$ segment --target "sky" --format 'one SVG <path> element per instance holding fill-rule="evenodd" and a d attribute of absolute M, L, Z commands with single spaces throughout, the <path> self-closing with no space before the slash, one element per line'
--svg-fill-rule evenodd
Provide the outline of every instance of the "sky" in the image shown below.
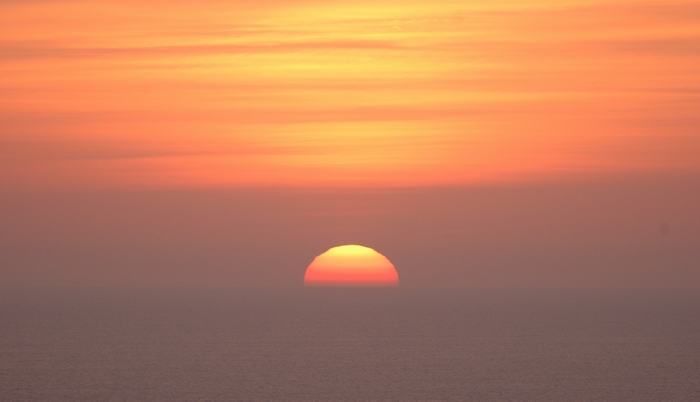
<path fill-rule="evenodd" d="M 394 263 L 404 286 L 513 287 L 700 287 L 700 53 L 700 1 L 548 1 L 319 1 L 309 0 L 217 1 L 105 1 L 1 0 L 0 9 L 0 286 L 301 286 L 304 270 L 317 254 L 340 244 L 360 244 L 375 248 Z"/>

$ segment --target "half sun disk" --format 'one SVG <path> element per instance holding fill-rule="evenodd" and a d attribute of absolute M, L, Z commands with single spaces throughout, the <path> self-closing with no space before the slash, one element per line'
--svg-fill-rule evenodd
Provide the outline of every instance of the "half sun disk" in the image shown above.
<path fill-rule="evenodd" d="M 344 245 L 342 246 L 334 247 L 316 257 L 308 267 L 304 279 L 304 285 L 309 286 L 398 286 L 398 274 L 393 264 L 384 256 L 371 248 L 357 245 Z"/>

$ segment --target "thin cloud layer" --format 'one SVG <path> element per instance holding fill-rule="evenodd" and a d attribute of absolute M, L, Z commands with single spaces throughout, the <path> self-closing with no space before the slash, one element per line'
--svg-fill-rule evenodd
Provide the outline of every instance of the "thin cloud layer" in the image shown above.
<path fill-rule="evenodd" d="M 5 2 L 0 2 L 0 131 L 2 185 L 35 188 L 52 187 L 169 186 L 393 186 L 444 185 L 561 179 L 591 175 L 699 174 L 700 141 L 696 130 L 700 83 L 700 2 L 533 2 L 525 4 L 504 1 L 465 5 L 460 2 L 323 2 L 303 1 L 237 2 L 235 7 L 224 2 Z"/>

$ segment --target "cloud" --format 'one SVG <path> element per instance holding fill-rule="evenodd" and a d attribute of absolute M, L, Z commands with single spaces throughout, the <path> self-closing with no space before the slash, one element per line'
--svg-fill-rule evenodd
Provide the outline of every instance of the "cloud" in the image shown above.
<path fill-rule="evenodd" d="M 321 41 L 319 42 L 289 43 L 258 45 L 204 45 L 141 47 L 133 47 L 73 48 L 49 45 L 41 42 L 32 42 L 16 43 L 10 42 L 0 43 L 0 61 L 35 59 L 67 58 L 137 57 L 148 58 L 155 58 L 177 56 L 218 55 L 228 55 L 258 53 L 276 53 L 333 50 L 379 50 L 384 51 L 399 50 L 403 47 L 392 43 L 379 41 Z"/>
<path fill-rule="evenodd" d="M 3 34 L 0 44 L 0 155 L 6 163 L 41 166 L 72 161 L 92 166 L 95 181 L 124 164 L 135 180 L 157 180 L 166 170 L 190 183 L 207 176 L 234 186 L 239 180 L 272 183 L 369 180 L 424 183 L 462 183 L 495 178 L 590 171 L 618 174 L 622 168 L 637 171 L 683 167 L 695 172 L 693 130 L 685 121 L 698 107 L 700 36 L 700 3 L 555 2 L 544 0 L 525 4 L 503 1 L 482 4 L 458 2 L 352 2 L 330 3 L 279 1 L 260 3 L 128 2 L 4 3 L 0 17 Z M 654 130 L 639 123 L 642 116 L 660 123 Z"/>

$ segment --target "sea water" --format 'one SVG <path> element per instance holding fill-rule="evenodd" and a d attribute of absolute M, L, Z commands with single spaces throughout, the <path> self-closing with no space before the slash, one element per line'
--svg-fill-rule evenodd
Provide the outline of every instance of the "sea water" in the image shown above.
<path fill-rule="evenodd" d="M 290 289 L 177 290 L 173 289 L 5 289 L 0 292 L 0 400 L 5 401 L 691 401 L 700 400 L 700 291 L 565 290 L 503 290 L 364 288 L 302 288 Z"/>

